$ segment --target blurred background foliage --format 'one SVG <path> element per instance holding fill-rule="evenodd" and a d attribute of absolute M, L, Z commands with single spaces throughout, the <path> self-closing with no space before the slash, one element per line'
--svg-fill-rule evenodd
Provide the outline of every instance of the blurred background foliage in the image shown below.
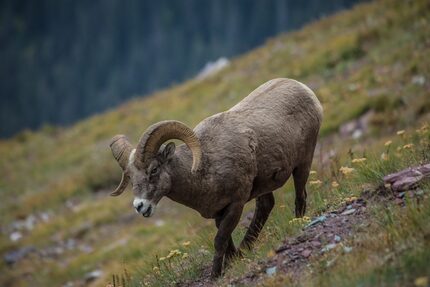
<path fill-rule="evenodd" d="M 121 1 L 113 0 L 79 1 L 25 0 L 21 1 L 7 0 L 0 3 L 0 137 L 6 137 L 26 128 L 37 128 L 44 124 L 68 124 L 81 118 L 114 106 L 134 96 L 145 94 L 181 81 L 194 75 L 209 61 L 240 54 L 262 43 L 269 37 L 298 27 L 311 20 L 350 6 L 358 0 L 305 1 L 289 0 L 257 0 L 219 1 L 181 0 L 141 1 L 137 0 Z"/>

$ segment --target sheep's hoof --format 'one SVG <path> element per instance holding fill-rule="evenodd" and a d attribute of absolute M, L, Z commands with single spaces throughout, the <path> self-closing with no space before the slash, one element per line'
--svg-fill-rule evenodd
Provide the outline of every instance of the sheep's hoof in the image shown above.
<path fill-rule="evenodd" d="M 212 279 L 210 280 L 215 280 L 219 278 L 220 277 L 222 272 L 221 269 L 215 268 L 215 266 L 212 270 L 210 278 Z"/>
<path fill-rule="evenodd" d="M 306 211 L 306 201 L 300 200 L 296 200 L 295 209 L 295 216 L 298 218 L 300 218 L 304 216 Z"/>

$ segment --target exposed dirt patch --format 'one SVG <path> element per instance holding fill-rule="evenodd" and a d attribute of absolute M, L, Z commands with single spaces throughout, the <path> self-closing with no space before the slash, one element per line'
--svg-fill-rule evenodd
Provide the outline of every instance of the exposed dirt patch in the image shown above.
<path fill-rule="evenodd" d="M 342 242 L 353 234 L 356 226 L 365 222 L 368 215 L 366 205 L 366 201 L 362 199 L 354 199 L 350 203 L 335 211 L 320 216 L 313 219 L 303 230 L 300 235 L 293 237 L 287 237 L 282 244 L 276 251 L 276 255 L 264 262 L 260 263 L 256 269 L 242 277 L 231 282 L 232 284 L 245 285 L 256 285 L 266 277 L 276 273 L 290 273 L 294 278 L 299 277 L 303 270 L 309 262 L 311 258 L 320 256 L 324 253 L 338 247 Z M 343 246 L 346 252 L 350 251 L 349 246 Z"/>
<path fill-rule="evenodd" d="M 353 227 L 365 221 L 367 216 L 366 207 L 366 201 L 363 199 L 353 199 L 350 203 L 335 211 L 320 216 L 315 218 L 305 227 L 300 235 L 292 237 L 287 237 L 276 251 L 276 255 L 264 262 L 260 262 L 252 271 L 240 278 L 231 280 L 230 284 L 235 285 L 256 285 L 271 273 L 290 273 L 298 277 L 311 258 L 317 256 L 334 248 L 346 238 L 350 237 L 354 230 Z M 203 266 L 201 272 L 200 278 L 192 282 L 181 282 L 178 286 L 196 287 L 209 286 L 217 286 L 216 282 L 210 280 L 210 276 L 211 266 Z"/>

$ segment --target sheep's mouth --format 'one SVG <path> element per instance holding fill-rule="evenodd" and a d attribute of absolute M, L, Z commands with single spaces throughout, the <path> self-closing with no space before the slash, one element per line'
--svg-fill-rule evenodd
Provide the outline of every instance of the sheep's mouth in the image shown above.
<path fill-rule="evenodd" d="M 146 213 L 141 214 L 145 217 L 150 217 L 151 215 L 152 210 L 152 206 L 150 205 L 146 211 L 144 212 Z"/>

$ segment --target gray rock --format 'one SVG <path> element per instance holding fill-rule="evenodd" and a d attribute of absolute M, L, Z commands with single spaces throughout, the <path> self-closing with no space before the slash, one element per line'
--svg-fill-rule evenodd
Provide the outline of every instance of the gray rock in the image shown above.
<path fill-rule="evenodd" d="M 277 267 L 275 266 L 271 267 L 270 267 L 266 269 L 266 274 L 270 276 L 272 276 L 276 273 L 277 269 Z"/>
<path fill-rule="evenodd" d="M 103 271 L 99 269 L 97 269 L 95 270 L 90 272 L 85 275 L 85 279 L 84 277 L 86 283 L 89 283 L 94 281 L 103 275 Z"/>
<path fill-rule="evenodd" d="M 13 242 L 15 242 L 21 239 L 22 237 L 22 236 L 21 232 L 17 231 L 12 232 L 9 236 L 10 240 Z"/>
<path fill-rule="evenodd" d="M 349 209 L 341 213 L 341 215 L 349 215 L 355 213 L 356 209 L 352 208 L 354 209 Z"/>
<path fill-rule="evenodd" d="M 323 215 L 321 216 L 320 216 L 311 221 L 310 223 L 305 226 L 305 228 L 307 228 L 323 222 L 328 218 L 324 215 Z"/>
<path fill-rule="evenodd" d="M 351 247 L 345 246 L 343 249 L 344 252 L 346 253 L 350 253 L 351 252 L 353 248 Z"/>
<path fill-rule="evenodd" d="M 369 127 L 369 122 L 371 118 L 372 118 L 374 114 L 374 110 L 369 111 L 358 118 L 347 122 L 341 125 L 339 129 L 339 133 L 342 138 L 349 137 L 356 139 L 360 137 L 368 131 Z"/>
<path fill-rule="evenodd" d="M 51 217 L 51 213 L 49 212 L 41 212 L 40 215 L 40 217 L 43 222 L 47 222 L 49 221 Z"/>
<path fill-rule="evenodd" d="M 363 133 L 364 132 L 360 129 L 356 129 L 356 131 L 355 129 L 351 136 L 354 139 L 358 139 L 362 137 Z"/>
<path fill-rule="evenodd" d="M 196 79 L 204 79 L 217 73 L 226 67 L 230 65 L 230 61 L 226 58 L 222 57 L 217 60 L 213 62 L 208 62 L 204 67 L 198 74 Z"/>
<path fill-rule="evenodd" d="M 89 253 L 93 252 L 93 248 L 90 245 L 84 244 L 79 246 L 79 250 L 85 253 Z"/>
<path fill-rule="evenodd" d="M 30 231 L 33 229 L 37 222 L 37 218 L 32 214 L 28 216 L 25 220 L 25 228 Z"/>
<path fill-rule="evenodd" d="M 12 265 L 18 261 L 24 258 L 30 253 L 36 250 L 35 249 L 33 246 L 28 246 L 17 250 L 9 252 L 6 253 L 3 258 L 6 264 L 8 265 Z"/>
<path fill-rule="evenodd" d="M 304 257 L 307 258 L 311 255 L 312 251 L 311 249 L 306 249 L 300 254 Z"/>
<path fill-rule="evenodd" d="M 418 189 L 415 191 L 415 195 L 416 195 L 420 196 L 424 194 L 424 191 L 422 189 Z"/>
<path fill-rule="evenodd" d="M 336 246 L 336 244 L 334 243 L 329 243 L 331 244 L 327 244 L 323 249 L 322 247 L 321 252 L 326 252 L 331 250 L 335 248 Z"/>
<path fill-rule="evenodd" d="M 414 76 L 413 76 L 411 81 L 413 84 L 423 86 L 425 84 L 426 80 L 424 76 L 422 75 L 416 75 Z"/>
<path fill-rule="evenodd" d="M 65 245 L 64 243 L 66 249 L 71 250 L 75 249 L 77 244 L 76 240 L 72 238 L 69 238 L 65 243 Z"/>
<path fill-rule="evenodd" d="M 320 247 L 321 246 L 321 242 L 320 242 L 316 240 L 312 241 L 311 244 L 315 247 Z"/>

